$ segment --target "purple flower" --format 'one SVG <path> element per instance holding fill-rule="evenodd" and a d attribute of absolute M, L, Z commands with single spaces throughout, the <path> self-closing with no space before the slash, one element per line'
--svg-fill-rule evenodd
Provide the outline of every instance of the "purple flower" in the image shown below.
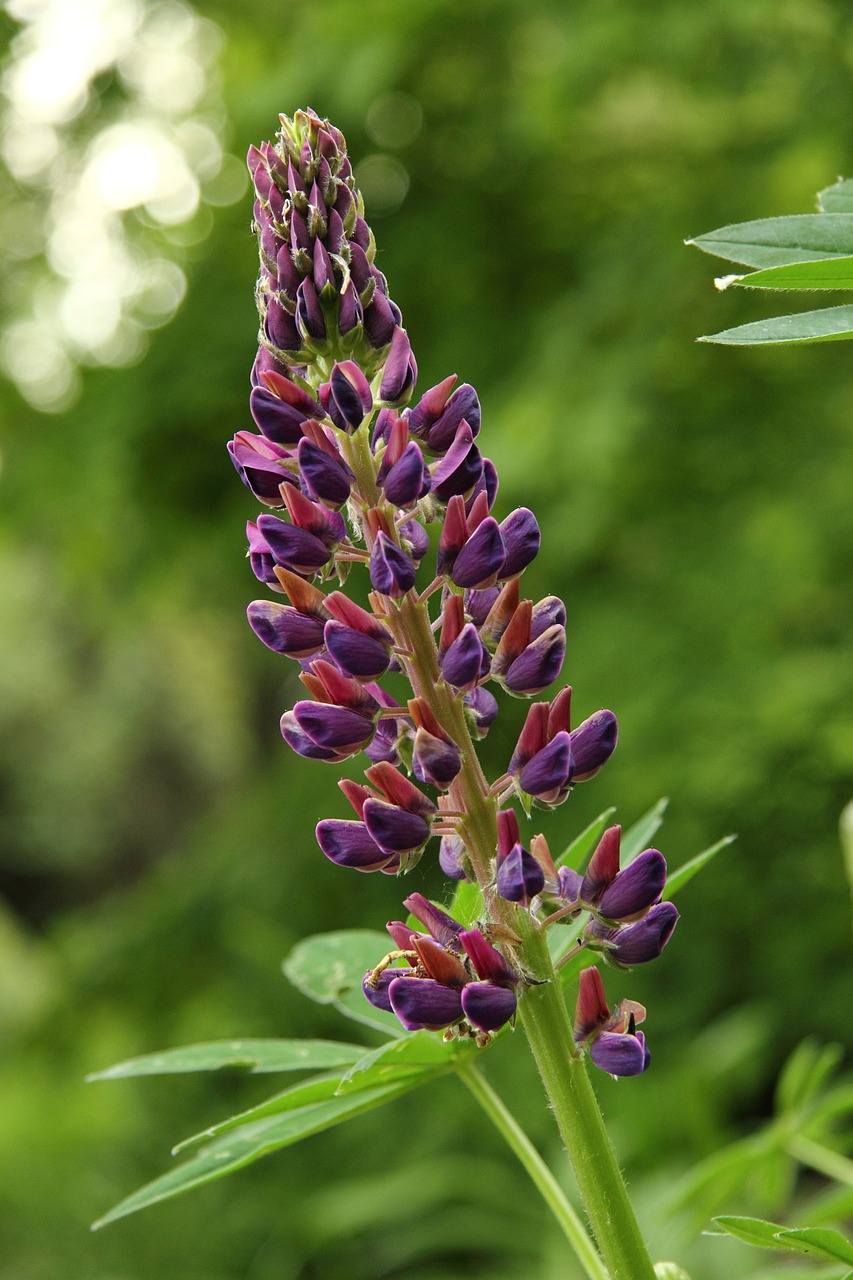
<path fill-rule="evenodd" d="M 369 569 L 371 582 L 375 590 L 385 595 L 400 598 L 415 586 L 416 574 L 415 566 L 403 550 L 394 543 L 384 532 L 379 532 L 370 559 Z"/>
<path fill-rule="evenodd" d="M 628 1076 L 640 1074 L 649 1066 L 650 1058 L 642 1032 L 636 1031 L 636 1025 L 645 1019 L 645 1010 L 642 1005 L 630 1000 L 622 1000 L 610 1014 L 600 974 L 595 966 L 581 971 L 575 1019 L 574 1037 L 576 1042 L 587 1049 L 594 1064 L 614 1076 Z"/>
<path fill-rule="evenodd" d="M 611 928 L 594 919 L 588 925 L 584 935 L 589 944 L 601 949 L 605 960 L 617 968 L 630 968 L 636 965 L 646 963 L 658 957 L 669 940 L 678 920 L 678 911 L 671 902 L 662 902 L 654 906 L 639 921 L 616 928 Z"/>

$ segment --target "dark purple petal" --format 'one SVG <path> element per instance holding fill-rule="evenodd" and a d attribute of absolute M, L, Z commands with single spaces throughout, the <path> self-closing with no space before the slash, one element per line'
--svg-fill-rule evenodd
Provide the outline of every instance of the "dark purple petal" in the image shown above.
<path fill-rule="evenodd" d="M 506 549 L 506 558 L 500 574 L 502 580 L 515 576 L 524 570 L 538 554 L 541 541 L 539 526 L 532 512 L 526 508 L 519 508 L 514 511 L 501 522 L 500 529 Z"/>
<path fill-rule="evenodd" d="M 275 561 L 271 550 L 266 540 L 260 532 L 255 522 L 248 520 L 246 528 L 247 536 L 249 543 L 249 557 L 252 570 L 258 580 L 264 583 L 277 586 L 278 582 L 274 570 Z"/>
<path fill-rule="evenodd" d="M 420 449 L 412 440 L 406 447 L 398 460 L 389 470 L 384 481 L 384 491 L 388 501 L 399 507 L 410 507 L 430 490 L 431 478 Z"/>
<path fill-rule="evenodd" d="M 306 419 L 306 414 L 296 407 L 286 403 L 274 395 L 264 387 L 255 387 L 250 394 L 250 411 L 257 426 L 268 439 L 282 445 L 296 445 L 303 438 L 302 424 Z M 322 417 L 322 408 L 317 404 L 317 415 Z"/>
<path fill-rule="evenodd" d="M 298 331 L 306 337 L 321 340 L 326 337 L 326 328 L 323 313 L 315 287 L 310 277 L 306 277 L 300 286 L 297 295 L 297 301 L 296 324 Z M 293 218 L 299 217 L 294 213 Z"/>
<path fill-rule="evenodd" d="M 467 860 L 464 843 L 459 836 L 445 836 L 441 839 L 439 851 L 439 865 L 444 874 L 454 880 L 466 881 L 470 879 L 467 869 Z"/>
<path fill-rule="evenodd" d="M 333 367 L 329 381 L 331 396 L 329 412 L 338 427 L 351 432 L 356 429 L 373 406 L 372 395 L 366 377 L 358 365 L 352 361 L 337 362 Z"/>
<path fill-rule="evenodd" d="M 298 351 L 302 345 L 302 338 L 294 318 L 286 311 L 276 299 L 270 298 L 267 302 L 264 326 L 267 337 L 272 345 L 282 351 Z"/>
<path fill-rule="evenodd" d="M 558 870 L 558 896 L 570 902 L 576 902 L 579 898 L 582 881 L 580 874 L 575 870 L 566 866 L 560 866 Z"/>
<path fill-rule="evenodd" d="M 461 758 L 459 750 L 454 743 L 442 739 L 430 733 L 424 727 L 419 727 L 416 732 L 413 750 L 412 766 L 415 776 L 421 781 L 442 790 L 448 788 L 461 770 Z"/>
<path fill-rule="evenodd" d="M 559 674 L 565 657 L 566 643 L 565 628 L 553 625 L 528 646 L 510 665 L 504 678 L 506 689 L 529 697 L 540 692 L 553 682 Z M 574 735 L 571 747 L 574 755 Z"/>
<path fill-rule="evenodd" d="M 483 473 L 482 457 L 473 441 L 473 434 L 469 425 L 463 421 L 458 430 L 453 443 L 445 455 L 432 472 L 432 491 L 438 500 L 445 503 L 453 496 L 466 494 L 472 489 Z"/>
<path fill-rule="evenodd" d="M 340 753 L 353 753 L 363 748 L 373 738 L 374 722 L 346 707 L 303 700 L 296 703 L 292 711 L 301 730 L 322 748 Z"/>
<path fill-rule="evenodd" d="M 338 761 L 342 758 L 336 751 L 322 747 L 315 742 L 299 725 L 292 710 L 283 714 L 280 721 L 280 727 L 282 735 L 293 751 L 305 758 L 327 762 Z"/>
<path fill-rule="evenodd" d="M 372 680 L 383 674 L 387 670 L 390 663 L 390 653 L 388 647 L 375 638 L 335 620 L 330 620 L 325 627 L 325 643 L 336 663 L 345 673 L 357 679 Z"/>
<path fill-rule="evenodd" d="M 496 586 L 481 590 L 466 591 L 464 599 L 465 608 L 475 626 L 479 628 L 483 625 L 493 605 L 500 594 L 500 588 Z"/>
<path fill-rule="evenodd" d="M 469 714 L 472 731 L 477 738 L 485 737 L 499 712 L 499 707 L 497 701 L 491 693 L 484 688 L 480 687 L 464 695 L 463 700 L 464 705 Z"/>
<path fill-rule="evenodd" d="M 270 601 L 260 600 L 251 602 L 247 609 L 248 620 L 254 632 L 266 646 L 275 651 L 297 659 L 309 657 L 318 652 L 323 646 L 323 621 L 309 614 L 305 614 L 294 608 Z"/>
<path fill-rule="evenodd" d="M 369 566 L 371 583 L 375 590 L 383 594 L 398 598 L 414 587 L 416 576 L 415 566 L 407 555 L 382 532 L 380 531 L 371 554 Z"/>
<path fill-rule="evenodd" d="M 422 816 L 378 799 L 370 798 L 365 803 L 363 811 L 364 821 L 370 834 L 379 846 L 386 850 L 399 853 L 410 852 L 421 848 L 429 837 L 431 824 Z"/>
<path fill-rule="evenodd" d="M 380 870 L 387 865 L 392 855 L 382 849 L 373 841 L 363 822 L 333 819 L 321 820 L 316 829 L 316 837 L 322 851 L 334 864 L 362 871 Z"/>
<path fill-rule="evenodd" d="M 481 411 L 478 396 L 473 387 L 468 384 L 462 384 L 453 393 L 443 411 L 426 432 L 425 439 L 430 449 L 436 453 L 442 453 L 450 447 L 463 420 L 467 422 L 473 438 L 479 433 L 481 422 Z"/>
<path fill-rule="evenodd" d="M 462 948 L 459 940 L 463 927 L 446 912 L 427 899 L 421 893 L 413 893 L 403 900 L 403 904 L 415 918 L 427 928 L 432 937 L 442 945 L 450 949 L 458 951 Z"/>
<path fill-rule="evenodd" d="M 463 588 L 484 589 L 493 584 L 504 562 L 505 548 L 499 524 L 489 515 L 482 522 L 461 549 L 454 562 L 450 575 L 456 585 Z"/>
<path fill-rule="evenodd" d="M 400 535 L 409 545 L 409 553 L 414 560 L 419 562 L 429 549 L 429 536 L 426 530 L 416 518 L 403 522 L 399 530 Z"/>
<path fill-rule="evenodd" d="M 535 640 L 546 630 L 551 626 L 558 625 L 565 627 L 567 618 L 565 605 L 562 600 L 555 596 L 549 596 L 538 602 L 533 609 L 531 619 L 531 640 Z"/>
<path fill-rule="evenodd" d="M 392 1009 L 406 1030 L 440 1030 L 462 1019 L 461 991 L 457 988 L 444 985 L 431 979 L 404 977 L 396 977 L 389 985 L 388 990 Z"/>
<path fill-rule="evenodd" d="M 614 920 L 625 919 L 647 909 L 659 900 L 666 882 L 667 868 L 664 856 L 657 850 L 649 849 L 644 851 L 618 875 L 606 889 L 597 904 L 597 909 L 601 915 Z"/>
<path fill-rule="evenodd" d="M 263 440 L 248 433 L 240 433 L 234 440 L 227 442 L 228 453 L 242 481 L 258 500 L 269 505 L 280 507 L 284 505 L 279 486 L 284 482 L 297 483 L 295 476 L 282 465 L 284 458 L 289 456 L 281 449 L 282 456 L 270 456 L 247 443 L 246 440 Z M 280 447 L 270 444 L 270 450 Z"/>
<path fill-rule="evenodd" d="M 646 916 L 638 922 L 623 927 L 615 934 L 613 947 L 605 952 L 605 959 L 619 967 L 629 967 L 648 962 L 658 957 L 671 936 L 678 919 L 678 911 L 672 902 L 665 902 L 652 907 Z"/>
<path fill-rule="evenodd" d="M 519 779 L 519 787 L 527 793 L 550 803 L 563 792 L 567 785 L 571 773 L 572 755 L 570 734 L 560 731 L 544 749 L 535 754 L 522 770 Z"/>
<path fill-rule="evenodd" d="M 412 976 L 415 970 L 407 968 L 388 968 L 379 974 L 375 983 L 368 982 L 373 971 L 368 971 L 362 983 L 362 990 L 368 1001 L 375 1007 L 393 1013 L 388 990 L 391 982 L 398 978 Z"/>
<path fill-rule="evenodd" d="M 298 573 L 311 574 L 323 567 L 330 558 L 329 548 L 315 535 L 271 515 L 261 515 L 257 522 L 258 529 L 269 545 L 271 552 L 277 563 Z"/>
<path fill-rule="evenodd" d="M 300 443 L 297 454 L 300 474 L 305 488 L 324 503 L 334 508 L 339 508 L 348 500 L 355 477 L 351 470 L 343 460 L 332 456 L 311 441 L 303 438 Z"/>
<path fill-rule="evenodd" d="M 650 1063 L 650 1055 L 645 1045 L 645 1039 L 641 1031 L 634 1034 L 616 1034 L 602 1031 L 591 1044 L 589 1049 L 590 1057 L 595 1065 L 612 1076 L 633 1076 L 644 1072 Z"/>
<path fill-rule="evenodd" d="M 417 367 L 408 337 L 404 329 L 398 327 L 394 332 L 384 368 L 380 387 L 379 400 L 391 404 L 406 400 L 410 394 L 417 376 Z"/>
<path fill-rule="evenodd" d="M 480 680 L 488 676 L 490 664 L 490 655 L 482 641 L 476 628 L 472 623 L 467 623 L 441 658 L 441 669 L 444 680 L 456 688 L 468 691 L 474 688 Z"/>
<path fill-rule="evenodd" d="M 519 844 L 516 844 L 497 869 L 496 886 L 498 894 L 506 900 L 528 905 L 531 899 L 541 892 L 544 886 L 544 874 L 542 868 L 536 859 Z"/>
<path fill-rule="evenodd" d="M 517 1006 L 517 999 L 514 991 L 510 988 L 493 984 L 487 981 L 469 982 L 462 990 L 462 1009 L 468 1021 L 476 1027 L 487 1032 L 495 1031 L 506 1024 L 515 1014 Z"/>
<path fill-rule="evenodd" d="M 342 291 L 340 296 L 338 316 L 338 328 L 341 335 L 346 335 L 363 322 L 363 308 L 354 283 L 351 279 Z"/>
<path fill-rule="evenodd" d="M 370 343 L 375 348 L 381 348 L 387 345 L 392 339 L 397 322 L 391 304 L 378 287 L 374 293 L 369 305 L 364 310 L 364 329 Z"/>
<path fill-rule="evenodd" d="M 600 710 L 586 720 L 572 732 L 573 781 L 583 781 L 592 777 L 609 758 L 617 746 L 618 726 L 616 717 L 610 710 Z"/>

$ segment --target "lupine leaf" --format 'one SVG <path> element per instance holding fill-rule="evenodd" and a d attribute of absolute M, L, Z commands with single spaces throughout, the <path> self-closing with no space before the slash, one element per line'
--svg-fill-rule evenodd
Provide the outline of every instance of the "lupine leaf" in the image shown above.
<path fill-rule="evenodd" d="M 734 834 L 723 838 L 685 863 L 674 871 L 669 873 L 663 895 L 664 900 L 671 899 L 673 895 L 687 883 L 724 848 L 730 845 L 737 838 Z"/>
<path fill-rule="evenodd" d="M 224 1135 L 201 1150 L 197 1156 L 151 1182 L 123 1200 L 93 1225 L 94 1229 L 232 1172 L 272 1152 L 372 1109 L 408 1091 L 413 1085 L 407 1081 L 360 1091 L 342 1097 L 332 1096 L 307 1106 L 245 1124 Z"/>
<path fill-rule="evenodd" d="M 218 1122 L 182 1140 L 171 1149 L 174 1156 L 189 1147 L 196 1146 L 229 1131 L 263 1119 L 322 1103 L 335 1096 L 340 1082 L 341 1072 L 329 1071 L 300 1082 L 271 1096 L 260 1103 Z"/>
<path fill-rule="evenodd" d="M 760 269 L 832 257 L 841 257 L 853 254 L 853 214 L 840 212 L 782 216 L 730 225 L 686 241 L 687 245 L 694 245 L 709 254 Z"/>
<path fill-rule="evenodd" d="M 595 847 L 601 835 L 616 812 L 616 807 L 610 807 L 595 819 L 571 842 L 555 860 L 558 865 L 566 865 L 574 869 L 578 868 Z"/>
<path fill-rule="evenodd" d="M 446 1042 L 434 1033 L 419 1031 L 401 1040 L 391 1041 L 361 1056 L 340 1079 L 336 1092 L 341 1095 L 416 1075 L 436 1076 L 451 1068 L 462 1047 L 459 1041 Z"/>
<path fill-rule="evenodd" d="M 718 289 L 723 290 L 733 285 L 737 287 L 792 290 L 822 290 L 853 289 L 853 256 L 842 256 L 816 259 L 804 262 L 791 263 L 765 269 L 745 275 L 732 275 L 719 278 L 715 282 Z"/>
<path fill-rule="evenodd" d="M 701 337 L 696 341 L 729 345 L 768 345 L 790 343 L 811 343 L 846 339 L 853 336 L 853 306 L 845 305 L 790 315 L 780 316 L 749 323 L 711 335 Z"/>
<path fill-rule="evenodd" d="M 459 881 L 453 899 L 447 910 L 453 918 L 468 927 L 484 916 L 484 907 L 482 894 L 478 884 L 473 882 Z"/>
<path fill-rule="evenodd" d="M 853 1245 L 839 1232 L 831 1228 L 821 1227 L 810 1227 L 779 1230 L 778 1239 L 789 1247 L 806 1252 L 815 1253 L 832 1259 L 839 1260 L 849 1266 L 853 1265 Z"/>
<path fill-rule="evenodd" d="M 789 1247 L 780 1241 L 779 1234 L 786 1229 L 781 1226 L 758 1218 L 738 1216 L 722 1216 L 712 1219 L 723 1231 L 748 1244 L 763 1248 L 782 1249 Z"/>
<path fill-rule="evenodd" d="M 88 1082 L 141 1076 L 208 1071 L 229 1067 L 246 1067 L 253 1073 L 267 1073 L 297 1070 L 315 1070 L 354 1064 L 363 1055 L 365 1047 L 322 1040 L 247 1039 L 202 1043 L 140 1056 L 87 1075 Z"/>
<path fill-rule="evenodd" d="M 817 201 L 820 211 L 825 214 L 838 213 L 853 213 L 853 180 L 840 180 L 818 193 Z"/>
<path fill-rule="evenodd" d="M 782 1068 L 776 1090 L 776 1109 L 784 1113 L 797 1110 L 814 1097 L 826 1083 L 837 1067 L 843 1055 L 842 1047 L 837 1044 L 820 1045 L 814 1039 L 806 1039 L 796 1047 Z"/>
<path fill-rule="evenodd" d="M 621 842 L 621 864 L 623 868 L 635 859 L 648 846 L 648 842 L 652 839 L 663 823 L 664 814 L 669 802 L 668 798 L 663 797 L 623 834 Z"/>
<path fill-rule="evenodd" d="M 395 1015 L 370 1005 L 360 986 L 365 973 L 381 961 L 392 945 L 387 934 L 365 930 L 347 930 L 308 937 L 296 946 L 283 965 L 285 975 L 302 992 L 317 1003 L 332 1005 L 347 1017 L 397 1037 L 405 1035 Z"/>

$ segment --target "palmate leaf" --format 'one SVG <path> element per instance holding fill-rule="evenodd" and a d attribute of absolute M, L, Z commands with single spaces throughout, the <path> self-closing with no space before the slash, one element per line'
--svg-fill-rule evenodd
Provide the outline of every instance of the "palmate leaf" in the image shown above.
<path fill-rule="evenodd" d="M 248 1039 L 202 1043 L 136 1057 L 87 1076 L 89 1082 L 142 1076 L 209 1071 L 232 1067 L 244 1067 L 256 1074 L 346 1067 L 356 1062 L 365 1054 L 363 1046 L 321 1040 Z"/>
<path fill-rule="evenodd" d="M 202 1149 L 196 1157 L 176 1167 L 123 1200 L 93 1225 L 94 1229 L 235 1171 L 274 1151 L 373 1109 L 423 1083 L 423 1078 L 408 1076 L 404 1079 L 336 1097 L 337 1078 L 331 1077 L 302 1086 L 303 1098 L 312 1097 L 313 1101 L 241 1124 L 229 1130 L 220 1129 L 221 1135 Z"/>
<path fill-rule="evenodd" d="M 365 999 L 361 986 L 365 973 L 379 963 L 393 945 L 387 934 L 368 930 L 346 930 L 309 937 L 298 944 L 283 965 L 285 976 L 302 992 L 317 1003 L 332 1005 L 347 1017 L 390 1035 L 400 1037 L 405 1034 L 397 1018 L 391 1013 L 375 1008 Z"/>

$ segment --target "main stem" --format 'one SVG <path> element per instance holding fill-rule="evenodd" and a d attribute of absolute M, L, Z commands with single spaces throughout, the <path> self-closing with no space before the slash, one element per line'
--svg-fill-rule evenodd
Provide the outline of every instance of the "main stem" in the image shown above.
<path fill-rule="evenodd" d="M 426 605 L 411 591 L 385 618 L 401 648 L 413 656 L 402 659 L 415 695 L 423 697 L 460 750 L 463 765 L 449 792 L 452 807 L 466 815 L 459 828 L 492 921 L 512 930 L 521 940 L 516 955 L 522 971 L 533 980 L 519 1002 L 519 1015 L 574 1170 L 596 1242 L 612 1280 L 654 1280 L 654 1270 L 581 1055 L 577 1052 L 561 986 L 553 968 L 545 933 L 527 912 L 500 898 L 493 890 L 493 864 L 497 841 L 497 806 L 481 768 L 462 702 L 441 678 L 436 645 Z M 362 500 L 369 506 L 380 503 L 367 430 L 362 428 L 347 440 L 347 459 L 354 472 Z"/>

